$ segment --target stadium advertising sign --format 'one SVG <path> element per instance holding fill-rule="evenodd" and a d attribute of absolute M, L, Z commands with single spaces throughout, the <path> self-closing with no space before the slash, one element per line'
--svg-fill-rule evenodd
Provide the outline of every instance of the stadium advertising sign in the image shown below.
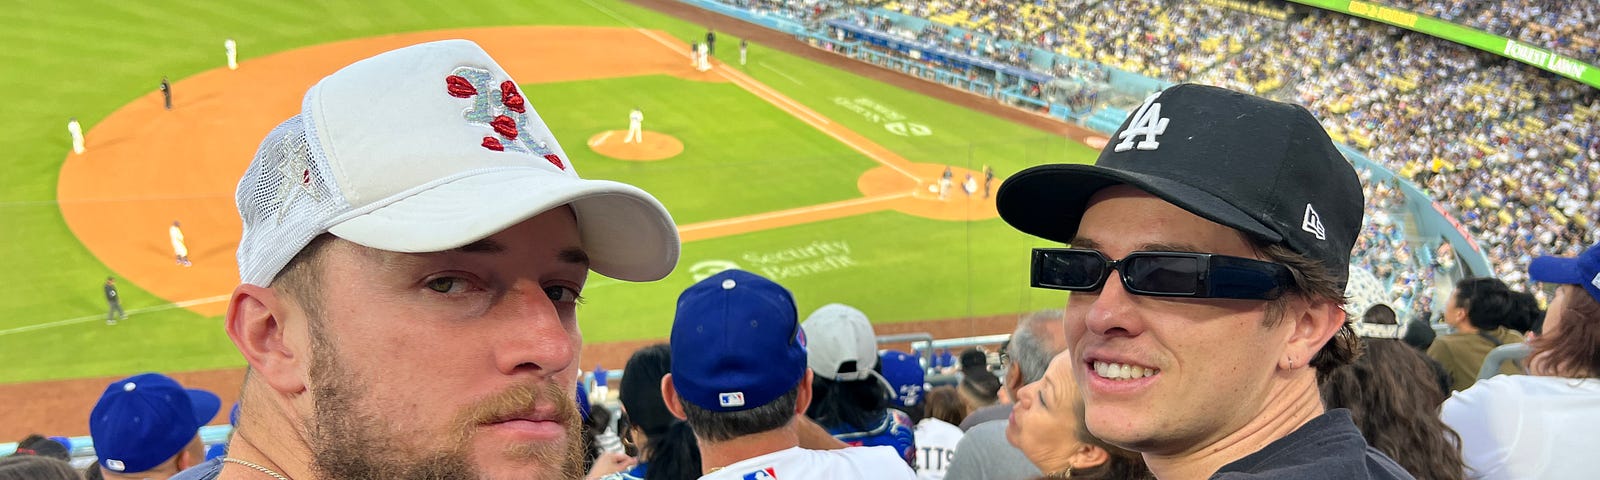
<path fill-rule="evenodd" d="M 1479 30 L 1401 9 L 1358 0 L 1291 0 L 1298 3 L 1390 24 L 1506 57 L 1573 79 L 1596 88 L 1600 88 L 1600 68 L 1546 49 Z"/>
<path fill-rule="evenodd" d="M 1279 8 L 1248 0 L 1202 0 L 1202 3 L 1212 6 L 1234 10 L 1282 21 L 1286 21 L 1289 14 L 1287 7 Z"/>

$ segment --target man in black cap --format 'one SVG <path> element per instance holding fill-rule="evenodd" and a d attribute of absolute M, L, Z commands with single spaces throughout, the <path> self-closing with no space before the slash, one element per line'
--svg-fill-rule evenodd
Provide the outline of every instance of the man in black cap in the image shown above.
<path fill-rule="evenodd" d="M 1318 394 L 1318 376 L 1353 359 L 1358 346 L 1341 309 L 1351 250 L 1362 220 L 1363 193 L 1353 167 L 1340 155 L 1314 117 L 1304 108 L 1212 87 L 1185 84 L 1151 95 L 1115 134 L 1094 165 L 1043 165 L 1020 172 L 1001 185 L 997 200 L 1000 216 L 1020 231 L 1072 246 L 1033 250 L 1032 286 L 1072 291 L 1065 322 L 1067 347 L 1079 366 L 1073 371 L 1083 398 L 1087 429 L 1109 443 L 1140 452 L 1159 479 L 1248 478 L 1406 479 L 1411 477 L 1390 459 L 1367 445 L 1344 409 L 1326 410 Z"/>

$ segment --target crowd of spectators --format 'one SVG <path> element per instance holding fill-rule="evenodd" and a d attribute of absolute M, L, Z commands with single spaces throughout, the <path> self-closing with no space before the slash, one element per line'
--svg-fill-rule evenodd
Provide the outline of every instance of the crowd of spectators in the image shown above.
<path fill-rule="evenodd" d="M 1352 268 L 1370 272 L 1387 287 L 1388 295 L 1384 300 L 1403 317 L 1431 312 L 1432 298 L 1430 288 L 1440 272 L 1441 266 L 1438 261 L 1425 259 L 1418 255 L 1408 239 L 1403 226 L 1410 222 L 1405 209 L 1400 208 L 1403 198 L 1391 181 L 1375 181 L 1370 170 L 1361 169 L 1360 173 L 1366 201 L 1367 222 L 1358 238 L 1355 250 L 1364 253 L 1352 257 Z"/>
<path fill-rule="evenodd" d="M 1600 178 L 1600 127 L 1593 121 L 1600 106 L 1593 89 L 1457 44 L 1336 13 L 1316 11 L 1289 23 L 1196 2 L 1165 3 L 1152 0 L 1103 1 L 1084 6 L 1070 1 L 1049 4 L 1050 11 L 1077 12 L 1048 32 L 1031 32 L 1027 44 L 999 42 L 976 25 L 996 17 L 992 3 L 973 0 L 962 2 L 892 2 L 884 7 L 937 20 L 915 36 L 955 50 L 1041 71 L 1093 90 L 1097 71 L 1055 61 L 1047 68 L 1029 64 L 1028 45 L 1134 72 L 1179 81 L 1191 79 L 1303 104 L 1320 117 L 1335 140 L 1367 150 L 1370 158 L 1416 182 L 1455 212 L 1489 255 L 1496 273 L 1521 288 L 1521 272 L 1532 255 L 1569 253 L 1593 240 L 1587 212 L 1600 211 L 1600 199 L 1588 185 Z M 1392 259 L 1368 259 L 1376 270 L 1394 273 L 1397 292 L 1422 291 L 1410 283 L 1427 280 L 1432 274 L 1391 265 Z M 1484 6 L 1460 1 L 1400 5 L 1453 18 L 1477 16 Z M 863 23 L 889 32 L 899 27 L 870 13 L 856 13 Z M 1080 92 L 1058 95 L 1057 101 L 1091 105 L 1099 101 Z M 945 25 L 936 21 L 955 15 L 978 23 Z M 1545 12 L 1551 8 L 1525 4 L 1520 11 Z M 950 28 L 964 25 L 977 31 L 955 35 Z M 1395 256 L 1417 260 L 1408 247 Z M 1025 90 L 1042 100 L 1043 90 Z"/>
<path fill-rule="evenodd" d="M 1476 0 L 1383 0 L 1388 4 L 1426 15 L 1484 30 L 1499 35 L 1550 49 L 1592 64 L 1600 61 L 1600 3 L 1580 1 L 1537 0 L 1486 1 Z"/>
<path fill-rule="evenodd" d="M 1211 7 L 1198 2 L 1164 2 L 1153 0 L 1127 1 L 1102 1 L 1091 6 L 1061 26 L 1059 45 L 1041 45 L 1059 53 L 1154 77 L 1185 81 L 1226 57 L 1240 52 L 1282 28 L 1281 21 L 1227 9 Z"/>
<path fill-rule="evenodd" d="M 1267 41 L 1216 64 L 1200 76 L 1196 81 L 1282 100 L 1289 99 L 1283 87 L 1305 79 L 1310 79 L 1330 65 L 1340 65 L 1356 53 L 1382 41 L 1389 33 L 1389 28 L 1344 15 L 1327 14 L 1316 11 L 1301 20 L 1291 23 L 1276 41 Z"/>

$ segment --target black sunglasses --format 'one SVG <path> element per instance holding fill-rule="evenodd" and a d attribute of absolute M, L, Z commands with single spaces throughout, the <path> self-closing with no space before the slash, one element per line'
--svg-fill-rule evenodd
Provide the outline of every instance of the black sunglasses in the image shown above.
<path fill-rule="evenodd" d="M 1251 259 L 1214 254 L 1183 252 L 1134 252 L 1114 262 L 1096 250 L 1065 248 L 1037 248 L 1033 250 L 1031 283 L 1033 287 L 1073 291 L 1093 292 L 1103 287 L 1112 270 L 1118 271 L 1124 286 L 1128 292 L 1144 296 L 1270 300 L 1279 298 L 1294 282 L 1292 274 L 1285 265 Z"/>

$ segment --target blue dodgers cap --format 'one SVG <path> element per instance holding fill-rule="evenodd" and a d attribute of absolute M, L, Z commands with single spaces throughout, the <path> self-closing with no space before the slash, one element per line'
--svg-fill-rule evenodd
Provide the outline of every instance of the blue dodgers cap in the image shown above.
<path fill-rule="evenodd" d="M 93 444 L 102 468 L 115 472 L 134 473 L 150 470 L 174 457 L 196 438 L 199 428 L 207 423 L 220 411 L 221 401 L 217 395 L 203 390 L 185 389 L 172 378 L 156 373 L 147 373 L 112 382 L 92 410 L 89 422 Z"/>
<path fill-rule="evenodd" d="M 1585 288 L 1591 296 L 1600 301 L 1600 243 L 1590 247 L 1575 258 L 1548 256 L 1536 258 L 1530 263 L 1528 271 L 1530 278 L 1535 281 L 1562 284 L 1579 285 Z"/>
<path fill-rule="evenodd" d="M 726 270 L 696 283 L 680 295 L 670 338 L 672 383 L 679 396 L 696 407 L 715 412 L 743 411 L 765 405 L 794 389 L 805 373 L 807 358 L 803 336 L 800 332 L 797 307 L 790 293 L 781 286 L 763 277 L 741 270 Z"/>
<path fill-rule="evenodd" d="M 892 388 L 893 403 L 900 407 L 911 407 L 921 403 L 925 385 L 925 372 L 920 363 L 920 358 L 900 351 L 887 350 L 880 353 L 880 363 L 882 375 Z"/>

